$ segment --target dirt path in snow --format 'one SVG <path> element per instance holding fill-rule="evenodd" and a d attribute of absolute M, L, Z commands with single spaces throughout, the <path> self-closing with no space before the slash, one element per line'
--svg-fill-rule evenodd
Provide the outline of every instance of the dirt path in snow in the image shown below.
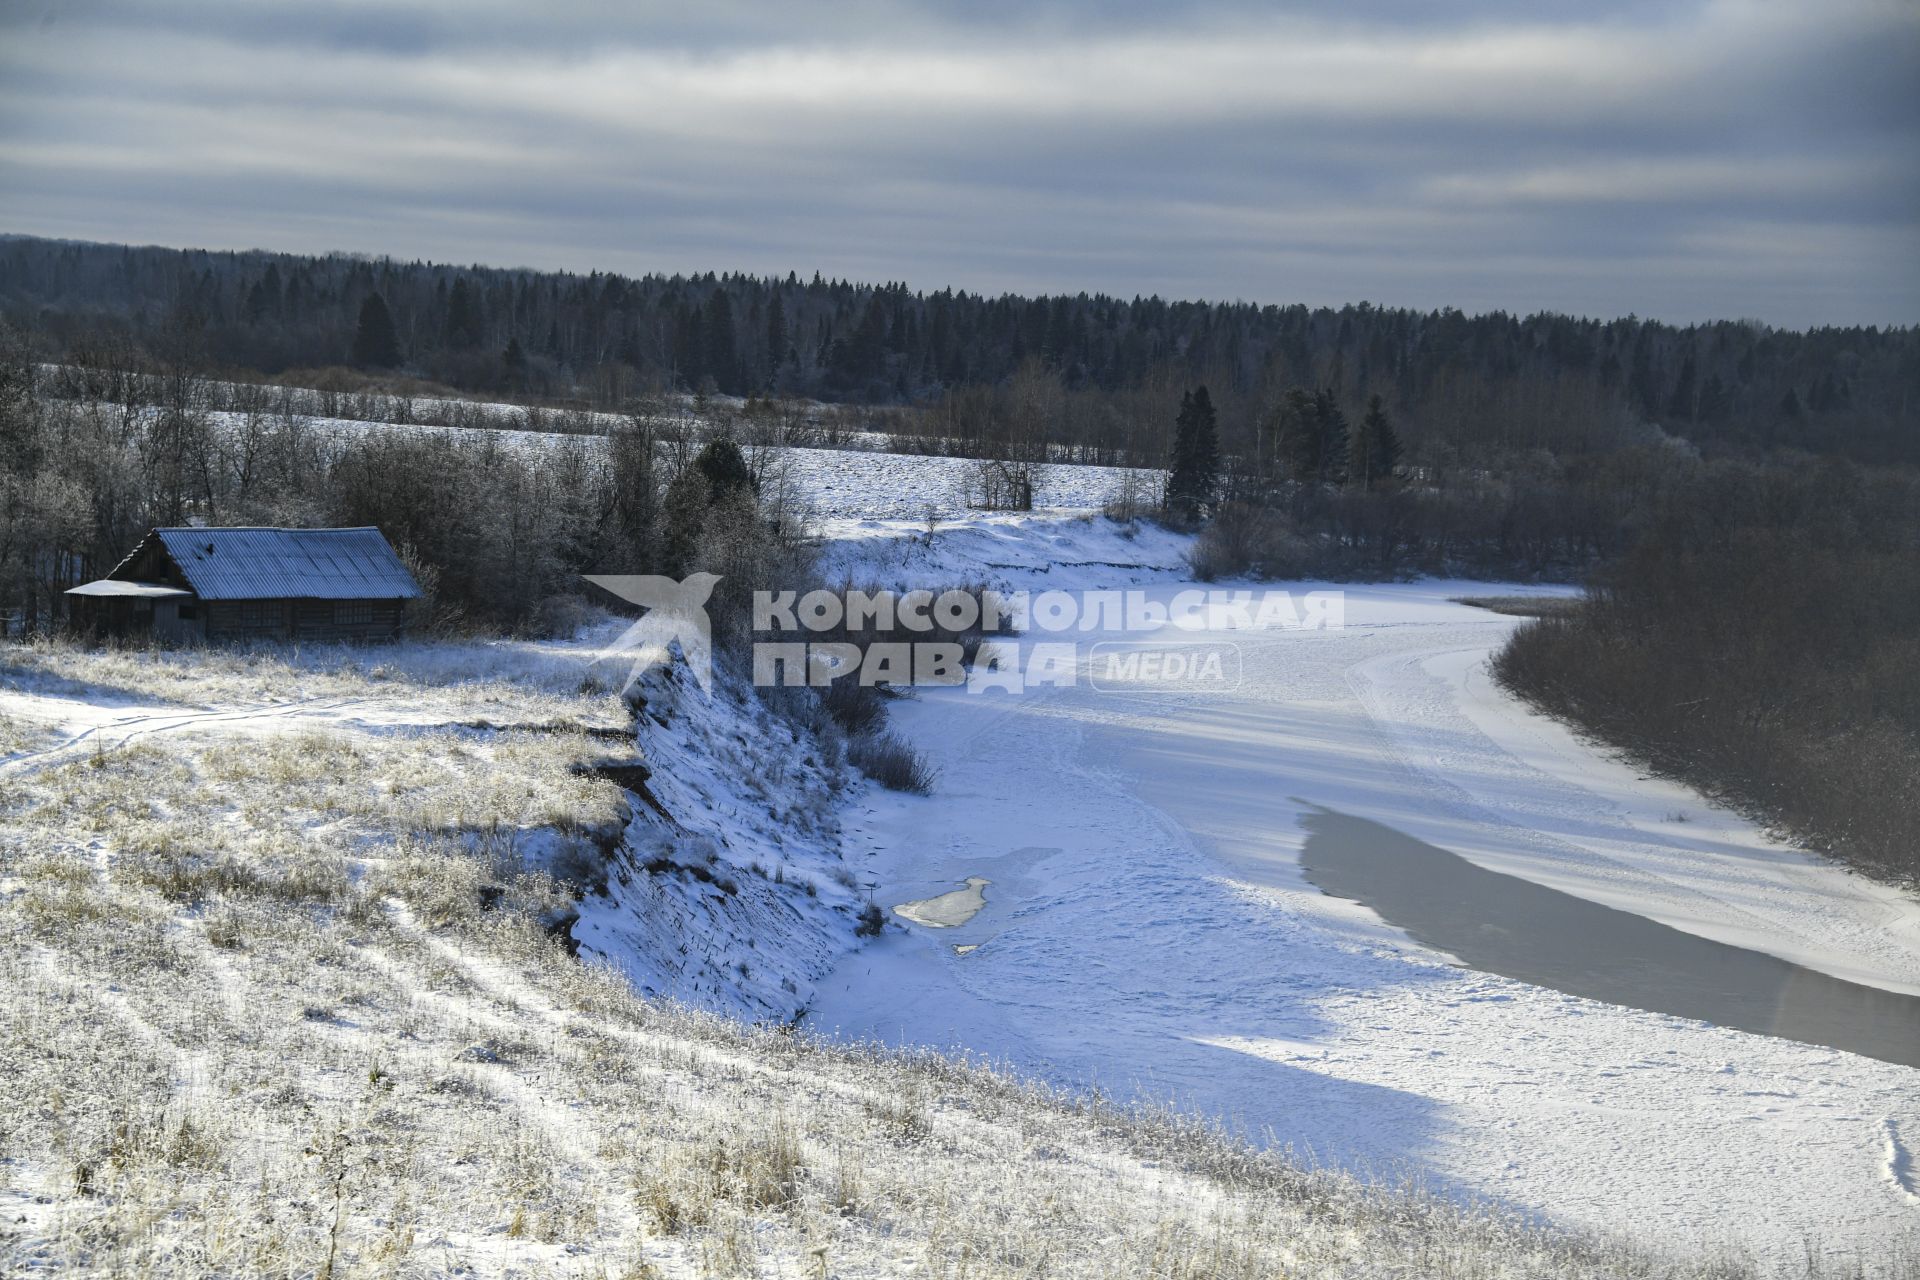
<path fill-rule="evenodd" d="M 114 713 L 72 730 L 56 744 L 0 760 L 0 775 L 37 772 L 98 751 L 120 749 L 141 738 L 185 730 L 215 728 L 244 732 L 285 730 L 341 721 L 346 709 L 368 712 L 383 708 L 399 713 L 405 707 L 397 699 L 323 697 L 292 702 L 216 709 L 186 709 L 156 705 L 106 708 L 74 699 L 66 703 L 79 718 Z"/>

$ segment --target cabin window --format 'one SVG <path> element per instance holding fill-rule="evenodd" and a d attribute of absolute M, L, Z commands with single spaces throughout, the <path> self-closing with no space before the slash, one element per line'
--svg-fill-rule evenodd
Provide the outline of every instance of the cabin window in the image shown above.
<path fill-rule="evenodd" d="M 278 605 L 272 602 L 250 601 L 238 604 L 236 608 L 236 625 L 248 628 L 266 628 L 275 626 L 280 622 Z"/>
<path fill-rule="evenodd" d="M 334 606 L 334 621 L 336 625 L 370 625 L 373 621 L 373 608 L 371 602 L 363 601 L 337 602 Z"/>
<path fill-rule="evenodd" d="M 180 621 L 198 621 L 198 605 L 183 603 L 178 606 L 177 616 Z"/>

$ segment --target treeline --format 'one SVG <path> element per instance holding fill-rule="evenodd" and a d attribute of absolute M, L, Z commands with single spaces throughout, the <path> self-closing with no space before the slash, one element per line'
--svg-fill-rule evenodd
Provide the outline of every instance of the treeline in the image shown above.
<path fill-rule="evenodd" d="M 379 525 L 429 590 L 421 625 L 557 632 L 579 618 L 583 573 L 686 573 L 699 567 L 726 576 L 711 609 L 723 634 L 745 625 L 747 592 L 805 571 L 801 534 L 772 452 L 638 417 L 604 428 L 604 439 L 583 436 L 520 449 L 505 433 L 370 432 L 345 436 L 321 435 L 295 399 L 263 395 L 216 417 L 208 411 L 216 387 L 190 362 L 91 363 L 50 370 L 36 362 L 24 334 L 0 327 L 0 616 L 30 631 L 59 625 L 66 615 L 64 589 L 109 571 L 150 527 L 199 521 L 221 525 Z"/>
<path fill-rule="evenodd" d="M 1257 424 L 1255 437 L 1223 453 L 1219 419 L 1207 387 L 1186 395 L 1177 413 L 1160 518 L 1200 530 L 1190 558 L 1198 577 L 1385 579 L 1420 573 L 1510 577 L 1574 579 L 1630 546 L 1648 495 L 1698 459 L 1693 445 L 1658 433 L 1605 450 L 1559 454 L 1547 449 L 1488 455 L 1474 464 L 1443 444 L 1409 448 L 1380 396 L 1372 397 L 1356 421 L 1328 389 L 1291 388 Z"/>
<path fill-rule="evenodd" d="M 643 393 L 678 390 L 928 407 L 907 434 L 951 437 L 976 452 L 1028 432 L 980 399 L 1028 383 L 1009 413 L 1052 402 L 1038 420 L 1044 441 L 1116 460 L 1161 462 L 1180 392 L 1203 381 L 1214 394 L 1226 452 L 1237 452 L 1290 387 L 1324 388 L 1353 414 L 1379 395 L 1416 453 L 1432 444 L 1473 460 L 1546 448 L 1560 455 L 1615 448 L 1655 428 L 1716 450 L 1796 449 L 1869 461 L 1920 461 L 1920 331 L 1868 327 L 1789 332 L 1737 320 L 1681 328 L 1644 320 L 1419 312 L 1360 304 L 1336 309 L 1097 296 L 1000 297 L 785 275 L 630 276 L 496 269 L 382 259 L 134 248 L 11 237 L 0 240 L 0 311 L 39 335 L 51 360 L 115 332 L 151 350 L 190 340 L 211 367 L 314 382 L 322 370 L 353 369 L 366 378 L 416 378 L 467 393 L 534 398 L 618 412 Z"/>
<path fill-rule="evenodd" d="M 1687 464 L 1660 476 L 1648 495 L 1641 534 L 1630 551 L 1603 570 L 1581 609 L 1523 627 L 1496 660 L 1495 673 L 1508 687 L 1667 772 L 1754 813 L 1805 841 L 1885 877 L 1920 884 L 1920 570 L 1920 477 L 1832 462 L 1792 468 L 1725 461 Z"/>

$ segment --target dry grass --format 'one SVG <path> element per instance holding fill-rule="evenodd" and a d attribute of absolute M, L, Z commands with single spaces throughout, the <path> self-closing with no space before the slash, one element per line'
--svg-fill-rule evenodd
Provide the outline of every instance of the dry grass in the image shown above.
<path fill-rule="evenodd" d="M 626 718 L 615 692 L 621 674 L 563 646 L 511 641 L 444 643 L 404 641 L 375 645 L 263 645 L 251 648 L 174 649 L 148 646 L 93 647 L 55 636 L 0 645 L 0 681 L 39 692 L 82 696 L 101 691 L 152 702 L 201 707 L 327 699 L 407 699 L 435 707 L 449 720 L 465 718 L 501 724 L 621 725 Z"/>
<path fill-rule="evenodd" d="M 51 743 L 54 736 L 50 727 L 29 722 L 21 717 L 0 713 L 0 758 L 37 750 Z"/>
<path fill-rule="evenodd" d="M 1582 604 L 1581 598 L 1562 596 L 1478 596 L 1452 598 L 1453 602 L 1505 615 L 1530 618 L 1570 617 Z"/>
<path fill-rule="evenodd" d="M 923 795 L 931 792 L 936 778 L 934 769 L 907 743 L 891 733 L 876 732 L 854 736 L 847 745 L 847 759 L 865 775 L 888 789 Z"/>

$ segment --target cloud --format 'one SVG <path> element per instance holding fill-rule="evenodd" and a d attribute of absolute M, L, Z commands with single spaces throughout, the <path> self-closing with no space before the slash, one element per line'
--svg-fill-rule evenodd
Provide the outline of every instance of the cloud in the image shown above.
<path fill-rule="evenodd" d="M 863 0 L 830 9 L 725 0 L 702 7 L 397 3 L 324 2 L 292 11 L 229 0 L 189 3 L 51 3 L 6 9 L 0 28 L 0 229 L 221 247 L 342 248 L 449 259 L 624 270 L 799 269 L 940 286 L 1445 305 L 1695 317 L 1757 314 L 1780 323 L 1920 321 L 1920 179 L 1920 19 L 1902 3 L 1525 4 L 1500 0 L 1445 7 L 1394 0 L 1296 5 L 884 4 Z"/>

